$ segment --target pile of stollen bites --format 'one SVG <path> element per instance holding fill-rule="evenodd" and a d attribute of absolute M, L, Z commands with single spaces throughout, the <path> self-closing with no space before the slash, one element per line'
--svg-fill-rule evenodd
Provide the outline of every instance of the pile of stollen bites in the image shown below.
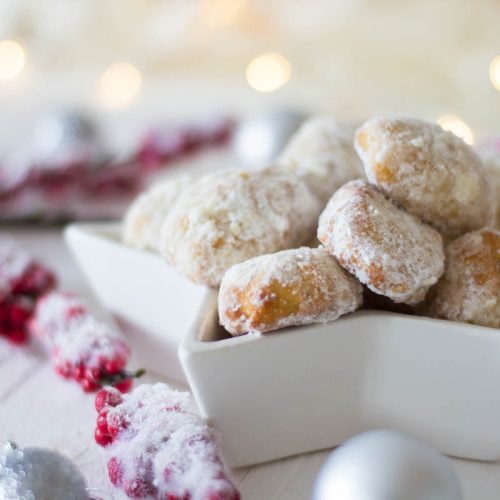
<path fill-rule="evenodd" d="M 299 128 L 273 166 L 251 171 L 229 170 L 212 173 L 198 179 L 185 177 L 158 184 L 137 198 L 127 212 L 123 226 L 123 240 L 127 245 L 158 252 L 178 271 L 194 282 L 219 288 L 218 306 L 220 322 L 231 335 L 270 331 L 289 326 L 331 321 L 362 306 L 363 295 L 381 300 L 369 301 L 390 309 L 398 305 L 424 315 L 500 328 L 500 232 L 494 228 L 497 201 L 492 176 L 500 174 L 486 170 L 479 156 L 459 138 L 434 124 L 412 119 L 371 119 L 357 129 L 339 124 L 331 117 L 312 117 Z"/>

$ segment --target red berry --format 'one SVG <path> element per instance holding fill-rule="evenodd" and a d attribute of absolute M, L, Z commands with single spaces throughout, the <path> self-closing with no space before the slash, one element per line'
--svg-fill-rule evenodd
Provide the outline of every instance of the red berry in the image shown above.
<path fill-rule="evenodd" d="M 20 330 L 13 330 L 8 332 L 7 336 L 10 341 L 14 343 L 19 345 L 24 344 L 28 341 L 28 336 L 26 331 L 22 329 L 18 329 Z"/>
<path fill-rule="evenodd" d="M 83 316 L 88 313 L 84 305 L 76 305 L 75 306 L 71 306 L 66 312 L 66 316 L 68 320 L 77 318 L 78 317 Z"/>
<path fill-rule="evenodd" d="M 111 457 L 108 463 L 108 475 L 113 485 L 118 486 L 121 484 L 123 476 L 123 467 L 121 463 L 117 457 Z"/>
<path fill-rule="evenodd" d="M 96 428 L 94 435 L 95 439 L 95 440 L 99 445 L 104 447 L 108 445 L 112 442 L 112 439 L 110 435 L 102 432 L 99 428 Z"/>
<path fill-rule="evenodd" d="M 122 393 L 126 393 L 130 391 L 132 387 L 133 383 L 133 379 L 131 378 L 127 378 L 113 385 L 117 389 Z"/>
<path fill-rule="evenodd" d="M 62 377 L 66 378 L 70 378 L 72 375 L 72 368 L 71 364 L 67 361 L 56 361 L 55 364 L 55 368 L 56 372 L 60 374 Z"/>
<path fill-rule="evenodd" d="M 80 383 L 80 385 L 84 391 L 85 392 L 92 392 L 96 391 L 100 387 L 99 383 L 98 383 L 93 380 L 86 379 L 82 379 L 79 383 Z"/>
<path fill-rule="evenodd" d="M 25 271 L 15 282 L 12 290 L 13 294 L 18 295 L 18 294 L 29 295 L 37 297 L 55 287 L 56 283 L 55 275 L 48 269 L 39 263 L 34 262 L 29 265 Z"/>
<path fill-rule="evenodd" d="M 0 326 L 8 322 L 8 309 L 7 304 L 0 299 Z"/>
<path fill-rule="evenodd" d="M 108 409 L 103 409 L 99 414 L 97 418 L 97 427 L 101 432 L 105 434 L 109 434 L 108 426 L 107 421 L 107 415 Z"/>
<path fill-rule="evenodd" d="M 94 368 L 86 368 L 85 371 L 85 378 L 91 380 L 96 381 L 94 382 L 98 383 L 101 377 L 101 369 L 97 367 L 92 367 Z"/>
<path fill-rule="evenodd" d="M 12 327 L 19 327 L 24 328 L 26 322 L 30 316 L 32 311 L 32 305 L 24 301 L 17 301 L 12 303 L 8 309 L 8 321 Z"/>
<path fill-rule="evenodd" d="M 166 500 L 189 500 L 190 496 L 189 493 L 184 494 L 186 495 L 180 496 L 175 494 L 169 493 L 167 493 L 165 499 Z"/>
<path fill-rule="evenodd" d="M 79 381 L 85 379 L 85 372 L 86 368 L 83 362 L 79 362 L 74 368 L 73 374 L 75 378 Z"/>
<path fill-rule="evenodd" d="M 145 478 L 139 477 L 133 478 L 135 479 L 125 481 L 123 484 L 123 490 L 129 497 L 134 498 L 142 498 L 149 495 L 156 495 L 156 488 L 149 482 Z"/>
<path fill-rule="evenodd" d="M 125 368 L 129 355 L 129 351 L 128 346 L 122 345 L 117 341 L 115 349 L 123 352 L 123 354 L 116 352 L 113 358 L 105 361 L 103 367 L 107 374 L 117 374 Z"/>
<path fill-rule="evenodd" d="M 108 417 L 108 430 L 110 435 L 114 438 L 122 431 L 128 429 L 129 423 L 123 415 L 114 413 Z"/>
<path fill-rule="evenodd" d="M 102 411 L 106 407 L 114 407 L 118 405 L 122 402 L 122 397 L 120 393 L 116 389 L 110 388 L 103 388 L 96 393 L 95 402 L 95 407 L 98 412 Z"/>

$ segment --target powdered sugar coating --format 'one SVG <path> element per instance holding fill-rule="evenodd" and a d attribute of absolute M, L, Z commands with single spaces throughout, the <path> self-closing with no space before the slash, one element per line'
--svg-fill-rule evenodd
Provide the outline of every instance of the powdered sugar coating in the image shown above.
<path fill-rule="evenodd" d="M 441 235 L 435 230 L 423 223 L 414 216 L 396 207 L 375 187 L 364 181 L 359 180 L 349 182 L 335 193 L 320 217 L 318 231 L 318 238 L 343 266 L 374 292 L 388 297 L 394 301 L 410 304 L 418 303 L 424 298 L 427 291 L 440 277 L 444 269 L 444 253 Z"/>
<path fill-rule="evenodd" d="M 88 314 L 68 324 L 68 328 L 55 337 L 53 345 L 53 350 L 58 360 L 72 363 L 74 365 L 81 363 L 85 365 L 88 369 L 103 367 L 107 361 L 115 358 L 117 352 L 122 353 L 127 359 L 130 355 L 130 348 L 124 339 L 113 329 L 104 323 L 98 321 Z"/>
<path fill-rule="evenodd" d="M 478 153 L 483 161 L 483 164 L 488 174 L 495 192 L 497 206 L 495 227 L 500 230 L 500 139 L 495 140 L 484 145 L 478 149 Z"/>
<path fill-rule="evenodd" d="M 256 331 L 265 332 L 289 326 L 332 321 L 342 315 L 356 310 L 362 304 L 362 286 L 340 266 L 324 248 L 308 248 L 304 247 L 253 258 L 234 266 L 227 271 L 222 281 L 218 301 L 220 323 L 233 335 Z"/>
<path fill-rule="evenodd" d="M 478 231 L 468 233 L 457 239 L 448 246 L 446 250 L 447 259 L 445 273 L 436 285 L 430 291 L 423 310 L 434 317 L 492 327 L 500 329 L 500 231 L 492 229 L 483 229 Z"/>
<path fill-rule="evenodd" d="M 188 498 L 192 500 L 205 500 L 210 498 L 209 493 L 213 492 L 215 498 L 239 499 L 239 494 L 225 474 L 224 467 L 219 456 L 219 436 L 196 412 L 189 393 L 176 391 L 164 384 L 159 383 L 152 385 L 141 385 L 128 395 L 124 395 L 122 403 L 108 409 L 106 416 L 108 423 L 120 422 L 121 429 L 112 444 L 107 447 L 121 473 L 113 475 L 113 482 L 128 494 L 132 491 L 138 491 L 137 498 L 141 498 L 149 494 L 157 498 Z M 225 493 L 229 496 L 216 496 Z"/>
<path fill-rule="evenodd" d="M 32 261 L 28 253 L 26 252 L 10 238 L 6 237 L 2 237 L 0 240 L 0 297 L 1 297 L 10 292 L 13 282 L 22 276 Z"/>
<path fill-rule="evenodd" d="M 136 248 L 157 251 L 159 246 L 161 228 L 166 217 L 185 188 L 195 181 L 191 176 L 181 176 L 181 177 L 170 179 L 154 185 L 144 192 L 139 195 L 133 202 L 125 214 L 122 231 L 122 239 L 124 243 Z"/>
<path fill-rule="evenodd" d="M 296 133 L 291 138 L 277 160 L 278 164 L 297 174 L 305 181 L 309 188 L 318 198 L 323 206 L 327 203 L 332 194 L 347 181 L 364 177 L 363 166 L 353 146 L 354 127 L 352 125 L 339 123 L 331 116 L 314 116 L 304 122 Z"/>
<path fill-rule="evenodd" d="M 65 330 L 70 329 L 70 323 L 75 320 L 79 321 L 81 317 L 88 314 L 87 304 L 74 294 L 67 292 L 62 292 L 54 291 L 46 294 L 37 301 L 36 307 L 32 318 L 30 322 L 30 333 L 44 342 L 54 342 L 57 335 L 64 334 Z"/>
<path fill-rule="evenodd" d="M 192 500 L 220 499 L 235 500 L 241 498 L 235 487 L 223 472 L 223 465 L 219 457 L 218 436 L 214 429 L 200 423 L 188 423 L 177 429 L 171 434 L 169 439 L 155 457 L 153 465 L 159 493 L 159 498 L 169 498 L 168 494 L 178 498 L 188 498 Z"/>
<path fill-rule="evenodd" d="M 30 332 L 41 340 L 47 350 L 51 353 L 55 369 L 62 377 L 75 379 L 81 386 L 84 391 L 89 392 L 97 390 L 104 384 L 115 383 L 126 391 L 124 384 L 128 384 L 130 377 L 124 370 L 131 354 L 129 345 L 119 332 L 105 323 L 98 321 L 89 314 L 85 303 L 73 294 L 65 292 L 52 292 L 45 295 L 38 303 L 30 323 Z"/>
<path fill-rule="evenodd" d="M 166 219 L 161 234 L 160 251 L 169 263 L 194 282 L 218 287 L 225 271 L 233 265 L 255 256 L 300 245 L 312 236 L 319 212 L 319 205 L 304 183 L 293 174 L 269 168 L 256 171 L 226 171 L 207 175 L 183 193 Z"/>
<path fill-rule="evenodd" d="M 417 120 L 405 119 L 374 119 L 367 122 L 355 133 L 355 147 L 363 161 L 368 180 L 376 185 L 396 203 L 446 235 L 456 237 L 466 232 L 486 226 L 493 222 L 495 211 L 495 202 L 492 188 L 489 183 L 487 174 L 479 158 L 467 144 L 450 132 L 445 131 L 437 125 Z"/>

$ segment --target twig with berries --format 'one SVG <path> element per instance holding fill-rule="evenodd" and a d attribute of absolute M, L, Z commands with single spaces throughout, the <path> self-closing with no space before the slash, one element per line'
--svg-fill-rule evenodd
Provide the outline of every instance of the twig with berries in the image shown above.
<path fill-rule="evenodd" d="M 177 500 L 240 500 L 240 494 L 227 475 L 220 456 L 218 434 L 195 412 L 189 394 L 176 391 L 163 384 L 141 385 L 128 395 L 122 395 L 114 388 L 104 388 L 97 393 L 95 403 L 98 414 L 95 440 L 109 451 L 108 472 L 111 482 L 122 490 L 131 498 L 144 498 L 150 496 L 158 499 Z"/>
<path fill-rule="evenodd" d="M 24 152 L 33 149 L 25 148 L 11 158 L 0 158 L 0 219 L 26 219 L 49 220 L 113 218 L 120 214 L 133 196 L 140 191 L 151 174 L 189 156 L 194 153 L 210 147 L 224 145 L 230 137 L 234 125 L 233 121 L 223 117 L 215 117 L 196 124 L 188 124 L 177 126 L 159 126 L 146 133 L 135 148 L 127 156 L 122 158 L 105 149 L 94 124 L 84 117 L 77 114 L 70 113 L 60 116 L 54 115 L 48 125 L 44 125 L 39 142 L 46 142 L 47 130 L 55 135 L 52 142 L 60 141 L 40 158 Z"/>
<path fill-rule="evenodd" d="M 27 322 L 34 309 L 37 298 L 55 287 L 57 281 L 54 273 L 38 262 L 34 260 L 10 238 L 0 238 L 0 334 L 15 343 L 20 344 L 27 343 L 28 337 Z"/>
<path fill-rule="evenodd" d="M 76 380 L 85 392 L 93 392 L 106 385 L 112 385 L 122 392 L 130 390 L 133 378 L 143 375 L 145 370 L 139 370 L 133 373 L 125 370 L 131 353 L 128 343 L 117 331 L 106 324 L 95 319 L 89 312 L 84 302 L 72 293 L 53 291 L 42 297 L 37 303 L 33 316 L 30 321 L 30 332 L 42 341 L 51 354 L 56 371 L 65 378 Z"/>

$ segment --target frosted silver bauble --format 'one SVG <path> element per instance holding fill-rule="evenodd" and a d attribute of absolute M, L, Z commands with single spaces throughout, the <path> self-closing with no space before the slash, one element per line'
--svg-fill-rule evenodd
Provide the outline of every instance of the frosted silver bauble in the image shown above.
<path fill-rule="evenodd" d="M 86 488 L 86 481 L 78 469 L 70 460 L 59 453 L 51 450 L 40 448 L 18 448 L 9 443 L 0 447 L 0 499 L 8 500 L 90 500 Z"/>
<path fill-rule="evenodd" d="M 288 141 L 290 137 L 298 128 L 307 116 L 299 112 L 287 111 L 277 111 L 256 116 L 243 121 L 237 126 L 233 136 L 232 143 L 233 150 L 237 159 L 242 166 L 255 168 L 269 165 L 276 159 Z"/>
<path fill-rule="evenodd" d="M 313 500 L 461 500 L 462 496 L 459 483 L 448 459 L 423 441 L 412 436 L 391 430 L 376 430 L 361 434 L 350 439 L 334 450 L 322 467 L 314 486 Z"/>
<path fill-rule="evenodd" d="M 33 150 L 35 160 L 44 164 L 55 164 L 73 161 L 92 159 L 96 157 L 101 148 L 98 131 L 94 122 L 84 115 L 77 112 L 67 111 L 61 111 L 48 114 L 40 118 L 35 128 Z"/>

